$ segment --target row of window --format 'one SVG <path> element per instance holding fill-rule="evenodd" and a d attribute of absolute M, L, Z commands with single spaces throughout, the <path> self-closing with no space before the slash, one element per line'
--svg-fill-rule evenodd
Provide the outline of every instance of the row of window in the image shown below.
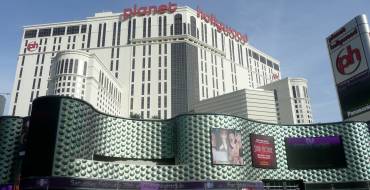
<path fill-rule="evenodd" d="M 306 88 L 306 86 L 302 86 L 302 90 L 300 87 L 301 86 L 293 85 L 292 88 L 293 98 L 308 98 L 307 86 Z M 301 93 L 302 91 L 303 93 L 303 94 Z"/>
<path fill-rule="evenodd" d="M 79 64 L 78 59 L 63 59 L 58 61 L 56 70 L 56 75 L 61 74 L 78 74 L 78 72 Z M 85 60 L 83 68 L 83 75 L 86 76 L 87 68 L 87 63 Z"/>
<path fill-rule="evenodd" d="M 105 72 L 99 71 L 99 83 L 101 86 L 101 88 L 106 90 L 108 95 L 109 93 L 113 98 L 117 100 L 117 102 L 121 103 L 121 93 L 111 80 L 103 73 Z"/>
<path fill-rule="evenodd" d="M 274 68 L 274 69 L 279 71 L 280 69 L 279 65 L 276 63 L 275 63 L 261 55 L 260 56 L 257 52 L 250 50 L 252 49 L 248 49 L 248 55 L 249 57 L 253 57 L 255 60 L 259 61 L 264 64 L 267 64 L 269 67 Z"/>
<path fill-rule="evenodd" d="M 35 38 L 36 36 L 39 37 L 47 37 L 52 35 L 53 36 L 65 35 L 66 32 L 68 34 L 66 35 L 82 33 L 86 33 L 87 25 L 72 25 L 74 26 L 70 26 L 64 27 L 66 26 L 51 28 L 46 28 L 36 29 L 26 30 L 24 36 L 24 38 Z"/>

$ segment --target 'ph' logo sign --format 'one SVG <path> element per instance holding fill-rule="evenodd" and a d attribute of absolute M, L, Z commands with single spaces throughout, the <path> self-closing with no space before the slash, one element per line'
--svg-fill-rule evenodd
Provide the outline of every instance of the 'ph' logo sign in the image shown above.
<path fill-rule="evenodd" d="M 340 50 L 340 51 L 337 56 L 336 61 L 336 65 L 338 72 L 342 74 L 343 75 L 348 75 L 353 73 L 359 68 L 361 61 L 361 54 L 358 48 L 351 49 L 353 48 L 349 45 L 344 49 Z M 346 49 L 346 52 L 343 51 Z M 355 60 L 354 58 L 355 56 Z"/>
<path fill-rule="evenodd" d="M 34 41 L 27 44 L 27 50 L 33 52 L 31 51 L 35 51 L 38 47 L 38 45 L 36 41 Z"/>

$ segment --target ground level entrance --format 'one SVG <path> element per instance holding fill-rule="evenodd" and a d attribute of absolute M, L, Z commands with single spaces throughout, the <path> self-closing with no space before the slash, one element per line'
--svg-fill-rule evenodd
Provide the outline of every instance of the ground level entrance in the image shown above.
<path fill-rule="evenodd" d="M 304 190 L 304 184 L 303 180 L 262 180 L 264 184 L 264 190 Z"/>

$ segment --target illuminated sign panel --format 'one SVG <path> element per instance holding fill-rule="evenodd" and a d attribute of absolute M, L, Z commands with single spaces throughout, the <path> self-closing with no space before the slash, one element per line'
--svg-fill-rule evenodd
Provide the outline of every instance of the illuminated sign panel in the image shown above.
<path fill-rule="evenodd" d="M 370 110 L 370 74 L 369 70 L 370 48 L 369 26 L 365 15 L 360 15 L 350 21 L 331 35 L 326 39 L 332 65 L 333 74 L 335 79 L 343 119 L 347 119 L 353 116 L 355 116 Z"/>
<path fill-rule="evenodd" d="M 157 6 L 137 7 L 135 4 L 133 8 L 127 8 L 123 10 L 123 12 L 122 19 L 125 20 L 134 16 L 145 16 L 153 14 L 162 14 L 167 13 L 165 12 L 171 13 L 175 12 L 177 9 L 177 4 L 174 4 L 170 2 L 168 4 L 164 4 Z"/>
<path fill-rule="evenodd" d="M 253 166 L 259 168 L 268 168 L 272 169 L 273 168 L 277 168 L 277 166 L 275 148 L 274 138 L 270 136 L 259 135 L 255 134 L 251 134 L 250 137 L 252 159 L 252 162 Z"/>

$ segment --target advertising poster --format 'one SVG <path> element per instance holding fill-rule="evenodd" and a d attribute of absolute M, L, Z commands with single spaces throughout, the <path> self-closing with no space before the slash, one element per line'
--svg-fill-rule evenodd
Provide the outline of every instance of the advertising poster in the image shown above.
<path fill-rule="evenodd" d="M 270 136 L 259 135 L 255 134 L 251 134 L 250 136 L 252 163 L 253 167 L 260 168 L 273 169 L 277 168 L 276 156 L 275 149 L 274 138 Z"/>
<path fill-rule="evenodd" d="M 237 130 L 229 129 L 212 128 L 211 131 L 211 136 L 212 158 L 212 163 L 215 164 L 239 165 L 244 165 L 244 163 L 242 151 L 242 141 L 241 132 Z"/>
<path fill-rule="evenodd" d="M 286 138 L 285 141 L 286 150 L 288 166 L 289 169 L 323 169 L 346 168 L 346 162 L 345 155 L 340 136 L 327 136 L 325 137 L 296 137 Z"/>
<path fill-rule="evenodd" d="M 339 101 L 341 106 L 342 118 L 345 120 L 351 117 L 361 114 L 370 110 L 370 74 L 369 70 L 370 48 L 370 42 L 369 27 L 367 19 L 365 15 L 360 15 L 350 21 L 331 35 L 326 39 L 329 53 L 332 65 L 333 75 L 335 80 Z"/>

